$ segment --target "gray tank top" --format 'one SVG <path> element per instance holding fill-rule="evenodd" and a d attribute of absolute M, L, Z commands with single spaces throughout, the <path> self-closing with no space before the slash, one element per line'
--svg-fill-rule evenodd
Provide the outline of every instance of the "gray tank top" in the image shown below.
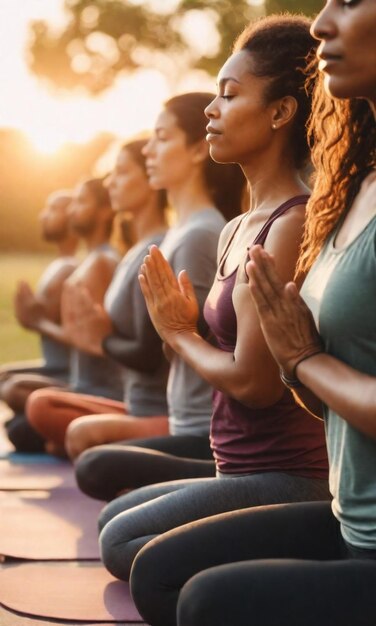
<path fill-rule="evenodd" d="M 130 414 L 138 416 L 167 415 L 166 389 L 169 365 L 163 355 L 161 341 L 152 324 L 146 306 L 138 281 L 139 268 L 145 256 L 148 252 L 149 246 L 153 244 L 159 245 L 163 239 L 165 233 L 160 233 L 148 237 L 138 242 L 125 256 L 119 265 L 105 296 L 105 307 L 112 321 L 119 340 L 121 360 L 124 366 L 125 380 L 125 389 L 124 398 Z M 151 372 L 143 365 L 154 361 L 160 364 Z"/>
<path fill-rule="evenodd" d="M 55 374 L 60 372 L 68 376 L 70 355 L 70 348 L 55 340 L 46 336 L 41 336 L 40 340 L 42 356 L 44 360 L 46 369 L 50 370 Z M 60 257 L 52 261 L 43 273 L 38 283 L 37 291 L 43 291 L 46 286 L 68 261 L 74 258 L 70 256 Z"/>
<path fill-rule="evenodd" d="M 108 356 L 101 357 L 92 355 L 76 349 L 72 349 L 70 363 L 70 377 L 69 384 L 72 389 L 77 392 L 106 397 L 111 399 L 122 400 L 123 396 L 124 380 L 122 367 Z M 100 251 L 118 260 L 119 256 L 115 249 L 109 244 L 103 244 L 96 248 L 93 252 Z"/>

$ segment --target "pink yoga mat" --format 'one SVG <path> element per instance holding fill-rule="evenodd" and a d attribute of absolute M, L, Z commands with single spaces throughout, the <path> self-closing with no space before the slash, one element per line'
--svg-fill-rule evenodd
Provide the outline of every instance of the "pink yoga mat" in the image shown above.
<path fill-rule="evenodd" d="M 44 619 L 42 621 L 37 617 L 29 617 L 6 609 L 0 606 L 0 622 L 1 626 L 55 626 L 59 624 L 63 626 L 114 626 L 115 622 L 89 622 L 75 622 L 69 621 L 69 624 L 65 621 Z M 139 622 L 116 622 L 116 626 L 141 626 Z"/>
<path fill-rule="evenodd" d="M 59 487 L 72 487 L 76 485 L 73 468 L 72 464 L 67 461 L 57 461 L 48 462 L 40 460 L 31 461 L 23 461 L 23 455 L 19 455 L 20 459 L 10 457 L 8 458 L 0 459 L 0 490 L 47 490 Z"/>
<path fill-rule="evenodd" d="M 50 492 L 42 491 L 18 492 L 0 492 L 0 555 L 7 557 L 36 560 L 78 560 L 99 559 L 97 524 L 98 515 L 104 503 L 87 497 L 75 487 L 57 489 Z"/>
<path fill-rule="evenodd" d="M 130 596 L 128 584 L 114 579 L 100 563 L 69 563 L 39 564 L 17 565 L 0 570 L 0 603 L 6 608 L 31 616 L 77 621 L 143 623 L 141 618 Z"/>

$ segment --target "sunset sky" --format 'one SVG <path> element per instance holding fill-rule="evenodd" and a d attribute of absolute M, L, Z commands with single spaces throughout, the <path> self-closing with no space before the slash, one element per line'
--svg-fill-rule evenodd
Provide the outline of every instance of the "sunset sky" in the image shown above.
<path fill-rule="evenodd" d="M 0 127 L 14 127 L 24 131 L 37 149 L 43 152 L 55 152 L 65 141 L 85 142 L 101 131 L 110 131 L 122 139 L 152 126 L 164 99 L 171 95 L 171 86 L 161 74 L 153 70 L 139 72 L 128 78 L 119 78 L 113 88 L 95 99 L 81 94 L 56 92 L 29 72 L 25 58 L 25 49 L 28 33 L 27 26 L 31 19 L 46 19 L 58 27 L 64 22 L 63 0 L 0 0 L 0 83 L 2 87 L 0 102 Z M 215 89 L 215 81 L 193 73 L 179 86 L 179 91 L 202 88 L 207 89 Z M 174 0 L 162 0 L 165 7 Z"/>

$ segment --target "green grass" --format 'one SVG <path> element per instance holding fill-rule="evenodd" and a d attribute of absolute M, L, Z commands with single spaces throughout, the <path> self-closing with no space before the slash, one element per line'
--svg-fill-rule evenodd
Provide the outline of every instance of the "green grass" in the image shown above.
<path fill-rule="evenodd" d="M 13 313 L 13 297 L 18 280 L 25 280 L 34 288 L 44 269 L 52 258 L 46 254 L 8 253 L 0 255 L 0 364 L 21 360 L 34 359 L 40 356 L 38 336 L 34 333 L 24 330 L 17 322 Z"/>

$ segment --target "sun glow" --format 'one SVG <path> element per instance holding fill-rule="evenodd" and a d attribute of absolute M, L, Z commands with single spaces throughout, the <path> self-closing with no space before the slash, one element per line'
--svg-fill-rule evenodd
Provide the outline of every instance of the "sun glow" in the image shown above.
<path fill-rule="evenodd" d="M 123 138 L 132 135 L 152 126 L 162 103 L 171 93 L 165 77 L 161 73 L 151 70 L 138 72 L 130 76 L 122 76 L 117 79 L 112 89 L 94 98 L 81 91 L 65 93 L 55 91 L 29 73 L 25 57 L 25 43 L 27 39 L 27 24 L 32 19 L 47 19 L 58 28 L 64 19 L 63 0 L 28 0 L 22 3 L 22 12 L 19 11 L 19 0 L 0 0 L 0 41 L 3 52 L 0 56 L 0 83 L 9 87 L 3 90 L 0 102 L 0 127 L 12 127 L 23 131 L 32 142 L 37 151 L 46 154 L 51 154 L 68 142 L 85 143 L 101 132 L 108 132 Z"/>
<path fill-rule="evenodd" d="M 68 142 L 85 143 L 101 132 L 108 132 L 123 139 L 151 128 L 164 100 L 172 95 L 172 85 L 162 73 L 153 69 L 139 71 L 133 74 L 119 76 L 111 89 L 94 98 L 79 90 L 67 93 L 57 92 L 30 73 L 25 58 L 25 48 L 28 32 L 28 24 L 31 19 L 46 19 L 56 28 L 61 27 L 65 20 L 63 0 L 0 0 L 0 44 L 3 52 L 0 56 L 0 81 L 2 85 L 8 85 L 8 89 L 3 89 L 0 101 L 0 127 L 12 127 L 23 131 L 31 141 L 37 151 L 43 154 L 52 154 Z M 177 88 L 178 92 L 198 89 L 207 90 L 214 88 L 214 82 L 203 76 L 203 72 L 192 72 L 185 74 Z M 22 12 L 18 9 L 22 1 Z"/>

